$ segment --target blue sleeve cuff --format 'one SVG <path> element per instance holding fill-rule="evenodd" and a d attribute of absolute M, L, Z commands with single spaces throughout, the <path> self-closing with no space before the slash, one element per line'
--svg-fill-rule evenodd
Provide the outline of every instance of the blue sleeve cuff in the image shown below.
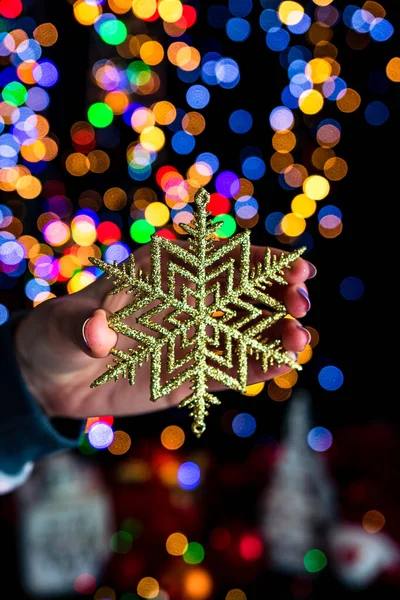
<path fill-rule="evenodd" d="M 27 462 L 36 461 L 42 457 L 51 453 L 68 449 L 75 448 L 84 429 L 85 422 L 68 419 L 58 419 L 50 420 L 42 411 L 36 400 L 27 389 L 18 365 L 14 348 L 13 331 L 19 320 L 24 314 L 18 313 L 0 327 L 0 471 L 8 473 L 18 473 Z M 56 429 L 58 422 L 60 427 Z"/>

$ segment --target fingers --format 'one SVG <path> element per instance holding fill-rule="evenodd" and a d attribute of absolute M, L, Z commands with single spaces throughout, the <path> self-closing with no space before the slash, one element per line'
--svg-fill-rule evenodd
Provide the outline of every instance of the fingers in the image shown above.
<path fill-rule="evenodd" d="M 281 288 L 281 292 L 275 296 L 282 300 L 291 316 L 297 318 L 303 318 L 311 308 L 311 304 L 309 299 L 307 286 L 303 283 L 301 284 L 294 284 Z"/>
<path fill-rule="evenodd" d="M 109 328 L 107 322 L 107 314 L 105 310 L 101 309 L 94 310 L 93 316 L 85 321 L 82 330 L 83 339 L 90 350 L 93 357 L 98 358 L 104 358 L 108 356 L 112 348 L 116 346 L 118 338 L 118 334 Z"/>

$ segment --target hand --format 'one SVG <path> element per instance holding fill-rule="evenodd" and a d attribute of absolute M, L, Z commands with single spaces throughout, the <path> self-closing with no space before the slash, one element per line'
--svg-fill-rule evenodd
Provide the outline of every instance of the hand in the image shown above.
<path fill-rule="evenodd" d="M 109 352 L 115 346 L 124 350 L 132 345 L 132 340 L 120 337 L 107 326 L 107 314 L 121 308 L 130 301 L 130 296 L 123 292 L 114 296 L 107 295 L 114 283 L 103 276 L 79 292 L 46 301 L 30 312 L 20 323 L 16 333 L 16 347 L 17 359 L 28 388 L 49 417 L 61 416 L 75 418 L 103 415 L 133 415 L 169 407 L 177 404 L 190 393 L 190 382 L 154 403 L 149 401 L 150 362 L 137 369 L 136 382 L 132 388 L 125 379 L 116 383 L 110 382 L 95 388 L 90 388 L 90 383 L 106 370 L 106 365 L 113 362 Z M 285 275 L 288 285 L 269 288 L 268 292 L 283 302 L 291 316 L 298 318 L 304 317 L 310 306 L 305 280 L 315 275 L 315 267 L 299 257 Z M 274 337 L 281 337 L 285 350 L 297 353 L 304 349 L 310 338 L 309 333 L 294 319 L 283 319 L 275 326 Z M 289 370 L 286 366 L 269 368 L 266 374 L 262 372 L 259 362 L 250 359 L 248 384 L 268 380 Z M 136 266 L 146 272 L 150 270 L 149 246 L 142 246 L 135 253 Z M 252 246 L 252 261 L 259 262 L 263 260 L 265 248 Z M 209 387 L 211 391 L 224 388 L 217 384 Z M 87 346 L 82 335 L 82 327 L 85 322 L 84 333 Z M 281 252 L 272 248 L 273 254 Z"/>

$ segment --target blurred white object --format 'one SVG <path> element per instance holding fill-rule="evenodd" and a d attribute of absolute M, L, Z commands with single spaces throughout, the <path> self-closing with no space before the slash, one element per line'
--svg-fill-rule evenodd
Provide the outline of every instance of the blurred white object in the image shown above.
<path fill-rule="evenodd" d="M 375 579 L 384 573 L 384 571 L 395 567 L 399 568 L 400 558 L 400 549 L 396 543 L 384 533 L 369 533 L 360 526 L 353 524 L 343 524 L 332 530 L 329 542 L 337 576 L 347 587 L 360 588 L 366 587 Z"/>
<path fill-rule="evenodd" d="M 97 578 L 103 569 L 110 553 L 109 541 L 112 532 L 113 518 L 113 511 L 110 499 L 95 463 L 70 453 L 59 453 L 39 462 L 29 480 L 16 492 L 20 516 L 19 521 L 19 551 L 21 578 L 26 591 L 33 596 L 54 596 L 74 593 L 74 583 L 77 577 L 83 573 L 89 574 Z"/>
<path fill-rule="evenodd" d="M 269 558 L 271 566 L 275 570 L 292 574 L 305 574 L 304 557 L 309 549 L 317 548 L 326 553 L 327 535 L 335 520 L 336 512 L 333 487 L 320 454 L 311 449 L 307 442 L 307 436 L 313 425 L 311 418 L 311 397 L 308 391 L 300 389 L 294 392 L 287 410 L 284 436 L 281 444 L 280 455 L 269 485 L 263 498 L 261 507 L 262 529 L 269 548 Z"/>
<path fill-rule="evenodd" d="M 11 475 L 0 471 L 0 495 L 9 493 L 13 491 L 24 483 L 29 477 L 32 472 L 34 465 L 35 464 L 31 462 L 29 462 L 24 465 L 22 469 L 19 473 Z"/>

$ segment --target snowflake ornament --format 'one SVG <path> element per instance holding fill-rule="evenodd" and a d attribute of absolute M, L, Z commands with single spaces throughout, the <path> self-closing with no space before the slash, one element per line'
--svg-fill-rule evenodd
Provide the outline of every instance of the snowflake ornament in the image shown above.
<path fill-rule="evenodd" d="M 286 306 L 266 292 L 272 284 L 287 285 L 283 272 L 304 252 L 305 247 L 276 257 L 267 247 L 263 261 L 252 267 L 250 233 L 248 229 L 221 243 L 217 243 L 216 232 L 223 223 L 212 223 L 210 213 L 205 209 L 211 196 L 202 188 L 196 193 L 194 218 L 190 223 L 180 225 L 189 235 L 188 242 L 179 244 L 153 234 L 150 246 L 150 273 L 136 272 L 134 254 L 124 264 L 110 263 L 91 257 L 91 262 L 105 272 L 105 277 L 113 278 L 115 285 L 109 294 L 116 294 L 124 291 L 132 296 L 132 301 L 108 317 L 108 324 L 111 329 L 134 340 L 136 344 L 126 352 L 113 347 L 111 352 L 115 357 L 113 365 L 108 365 L 107 370 L 90 385 L 95 387 L 120 377 L 128 378 L 130 384 L 134 386 L 136 370 L 146 361 L 151 361 L 150 395 L 152 402 L 169 394 L 186 382 L 191 382 L 192 393 L 178 405 L 188 407 L 193 418 L 192 430 L 199 438 L 206 428 L 205 419 L 211 404 L 220 404 L 220 400 L 208 391 L 210 379 L 240 393 L 246 393 L 249 355 L 259 361 L 265 373 L 272 364 L 284 364 L 292 368 L 302 369 L 283 348 L 281 340 L 268 338 L 268 328 L 287 315 Z M 162 261 L 163 252 L 169 259 Z"/>

